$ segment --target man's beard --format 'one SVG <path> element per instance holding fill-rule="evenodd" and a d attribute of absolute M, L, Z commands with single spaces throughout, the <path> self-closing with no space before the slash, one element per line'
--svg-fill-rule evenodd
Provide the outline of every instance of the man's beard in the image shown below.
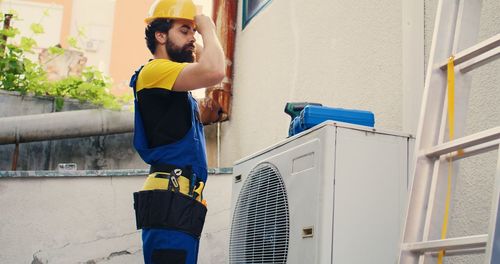
<path fill-rule="evenodd" d="M 167 38 L 166 46 L 166 50 L 168 55 L 171 60 L 177 62 L 181 63 L 186 62 L 190 63 L 194 62 L 195 58 L 194 51 L 194 44 L 192 43 L 187 44 L 182 47 L 180 47 L 176 45 L 168 39 Z M 191 50 L 189 49 L 192 48 Z"/>

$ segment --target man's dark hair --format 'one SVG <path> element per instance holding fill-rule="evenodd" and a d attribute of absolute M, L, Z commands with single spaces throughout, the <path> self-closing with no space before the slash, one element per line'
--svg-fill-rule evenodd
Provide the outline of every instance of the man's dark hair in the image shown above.
<path fill-rule="evenodd" d="M 164 18 L 160 18 L 156 19 L 148 25 L 145 29 L 145 37 L 147 46 L 153 55 L 154 54 L 156 49 L 156 42 L 155 33 L 157 32 L 168 33 L 168 32 L 171 27 L 173 23 L 173 20 Z"/>

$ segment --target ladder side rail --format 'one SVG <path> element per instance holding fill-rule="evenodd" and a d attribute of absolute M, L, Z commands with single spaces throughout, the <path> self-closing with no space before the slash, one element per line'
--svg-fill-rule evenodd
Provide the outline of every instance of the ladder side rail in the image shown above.
<path fill-rule="evenodd" d="M 424 132 L 437 131 L 441 122 L 441 116 L 436 113 L 441 113 L 444 105 L 445 90 L 437 88 L 446 86 L 446 73 L 440 69 L 437 63 L 446 59 L 451 52 L 452 44 L 452 30 L 449 29 L 456 24 L 455 15 L 458 9 L 458 5 L 455 1 L 445 0 L 440 0 L 437 9 L 433 35 L 426 75 L 422 104 L 416 138 L 414 161 L 415 166 L 406 215 L 406 219 L 401 241 L 402 245 L 400 252 L 398 263 L 413 264 L 417 264 L 420 257 L 411 252 L 404 250 L 403 244 L 408 243 L 421 241 L 424 227 L 424 219 L 426 215 L 429 190 L 431 183 L 430 175 L 433 171 L 434 161 L 417 155 L 423 150 L 436 144 L 438 140 L 438 135 Z"/>
<path fill-rule="evenodd" d="M 490 218 L 489 229 L 489 233 L 490 235 L 486 246 L 485 263 L 488 264 L 500 263 L 500 206 L 500 144 L 497 147 L 497 153 L 498 157 L 496 174 L 495 181 Z"/>
<path fill-rule="evenodd" d="M 429 200 L 428 208 L 423 237 L 423 241 L 441 239 L 444 213 L 446 205 L 446 197 L 448 185 L 448 172 L 449 168 L 446 156 L 441 156 L 434 164 L 436 174 L 433 175 L 433 184 L 430 195 L 433 197 L 433 201 Z M 479 28 L 482 0 L 458 0 L 459 4 L 456 17 L 455 33 L 453 37 L 453 45 L 448 57 L 472 45 L 477 42 Z M 471 83 L 471 76 L 460 73 L 455 67 L 455 89 L 454 138 L 462 137 L 465 133 L 466 127 L 466 120 Z M 442 112 L 442 120 L 439 132 L 439 144 L 449 141 L 448 110 L 448 95 L 446 92 L 445 101 L 445 105 Z M 451 195 L 455 194 L 456 179 L 459 174 L 459 166 L 458 162 L 452 162 L 451 189 Z M 419 260 L 419 264 L 434 264 L 437 260 L 437 255 L 433 254 L 423 254 Z M 452 204 L 450 204 L 449 209 L 447 237 L 449 237 L 452 208 Z M 447 91 L 447 82 L 441 87 L 436 87 Z M 446 75 L 448 71 L 444 71 Z"/>
<path fill-rule="evenodd" d="M 426 216 L 424 223 L 424 227 L 422 241 L 437 240 L 441 238 L 442 212 L 444 213 L 446 192 L 443 192 L 443 188 L 447 183 L 447 178 L 439 175 L 445 175 L 448 168 L 446 165 L 447 160 L 443 157 L 438 157 L 434 159 L 433 172 L 431 179 L 431 185 L 429 193 L 429 200 L 428 200 Z M 439 132 L 438 145 L 443 144 L 444 140 L 448 140 L 448 128 L 447 124 L 448 120 L 447 117 L 448 109 L 445 105 L 442 110 L 441 121 Z M 431 263 L 435 263 L 437 255 L 435 254 L 424 254 L 419 257 L 419 264 Z M 448 102 L 448 95 L 446 93 L 444 101 Z M 441 88 L 446 91 L 446 86 Z"/>
<path fill-rule="evenodd" d="M 438 217 L 436 217 L 437 212 L 441 212 L 444 211 L 446 193 L 443 193 L 439 188 L 445 184 L 445 178 L 439 176 L 446 172 L 447 166 L 444 166 L 446 161 L 441 157 L 433 158 L 433 172 L 431 178 L 431 184 L 428 196 L 426 216 L 424 222 L 424 227 L 421 241 L 424 242 L 431 240 L 436 240 L 440 239 L 440 235 L 436 234 L 435 229 L 440 227 L 442 222 Z M 435 145 L 441 145 L 444 141 L 448 139 L 447 123 L 448 121 L 447 116 L 448 110 L 446 103 L 448 100 L 448 94 L 445 93 L 443 106 L 441 110 L 441 120 L 438 135 L 438 141 Z M 435 263 L 437 255 L 423 252 L 423 254 L 419 256 L 418 264 Z M 444 87 L 438 87 L 446 92 L 446 82 Z M 458 11 L 460 13 L 460 6 Z"/>
<path fill-rule="evenodd" d="M 443 218 L 439 213 L 444 211 L 446 193 L 439 189 L 447 183 L 447 178 L 439 176 L 445 174 L 447 169 L 446 162 L 447 162 L 444 158 L 434 159 L 434 167 L 431 185 L 427 207 L 427 211 L 424 226 L 422 241 L 436 240 L 440 239 L 440 232 Z M 437 255 L 433 254 L 422 254 L 419 259 L 419 264 L 430 263 L 435 263 Z"/>

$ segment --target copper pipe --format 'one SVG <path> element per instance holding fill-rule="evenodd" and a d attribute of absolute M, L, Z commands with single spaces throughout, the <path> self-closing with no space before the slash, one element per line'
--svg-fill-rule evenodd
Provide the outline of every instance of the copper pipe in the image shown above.
<path fill-rule="evenodd" d="M 17 164 L 19 156 L 19 143 L 16 143 L 15 145 L 15 149 L 13 155 L 12 166 L 11 170 L 14 171 L 18 170 L 17 169 Z"/>
<path fill-rule="evenodd" d="M 232 88 L 233 66 L 236 28 L 237 8 L 237 1 L 231 0 L 213 0 L 213 18 L 217 27 L 217 31 L 226 59 L 226 76 L 220 86 L 211 87 L 206 89 L 206 98 L 200 102 L 200 110 L 203 124 L 207 124 L 229 120 L 231 108 Z"/>
<path fill-rule="evenodd" d="M 16 172 L 17 168 L 17 164 L 19 156 L 19 144 L 20 143 L 16 142 L 14 151 L 13 156 L 11 170 Z M 3 29 L 9 29 L 10 27 L 10 23 L 13 16 L 12 14 L 5 14 L 4 16 L 4 20 Z M 3 34 L 2 39 L 3 41 L 0 47 L 0 53 L 2 57 L 5 56 L 5 52 L 7 41 L 7 36 Z"/>
<path fill-rule="evenodd" d="M 4 20 L 3 29 L 9 29 L 10 27 L 10 23 L 13 16 L 12 14 L 5 14 L 4 16 Z M 5 51 L 7 40 L 7 36 L 5 35 L 3 35 L 2 38 L 3 41 L 1 45 L 0 46 L 0 55 L 3 57 L 5 53 Z"/>

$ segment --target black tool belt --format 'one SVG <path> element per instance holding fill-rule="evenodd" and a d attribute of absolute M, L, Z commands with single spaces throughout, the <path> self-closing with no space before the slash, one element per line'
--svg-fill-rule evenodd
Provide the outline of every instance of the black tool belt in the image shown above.
<path fill-rule="evenodd" d="M 173 165 L 163 164 L 158 164 L 156 165 L 151 165 L 150 168 L 150 173 L 159 172 L 172 172 L 176 170 L 181 170 L 180 173 L 181 175 L 188 176 L 192 175 L 192 168 L 191 166 L 181 167 Z"/>
<path fill-rule="evenodd" d="M 181 167 L 173 165 L 165 164 L 158 164 L 154 165 L 151 165 L 150 170 L 150 174 L 157 173 L 156 178 L 164 178 L 169 181 L 178 179 L 176 178 L 181 176 L 189 180 L 189 190 L 183 193 L 194 197 L 199 194 L 201 197 L 201 193 L 195 194 L 194 189 L 198 184 L 201 180 L 193 174 L 192 166 Z M 175 188 L 175 184 L 168 184 L 168 190 L 172 191 L 179 192 L 178 185 L 176 190 Z"/>
<path fill-rule="evenodd" d="M 205 206 L 191 197 L 183 194 L 165 190 L 150 190 L 146 191 L 134 192 L 134 206 L 136 218 L 137 229 L 150 228 L 162 228 L 178 230 L 188 233 L 199 238 L 201 234 L 205 220 L 207 209 Z"/>

